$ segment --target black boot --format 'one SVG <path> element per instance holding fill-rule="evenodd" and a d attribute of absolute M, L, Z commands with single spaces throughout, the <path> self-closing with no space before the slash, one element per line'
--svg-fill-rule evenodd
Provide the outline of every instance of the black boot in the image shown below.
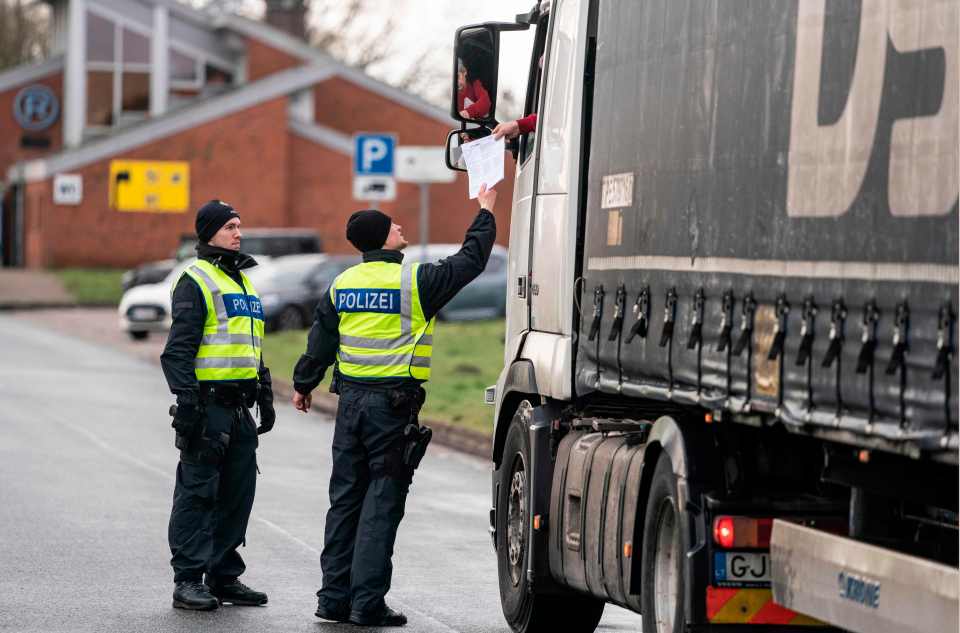
<path fill-rule="evenodd" d="M 230 603 L 237 606 L 259 606 L 267 604 L 268 600 L 267 594 L 253 590 L 242 583 L 235 579 L 227 582 L 211 582 L 208 577 L 208 582 L 210 582 L 210 591 L 221 603 Z"/>
<path fill-rule="evenodd" d="M 219 604 L 218 600 L 211 594 L 209 588 L 201 582 L 197 581 L 182 581 L 176 583 L 175 589 L 173 595 L 173 607 L 181 609 L 207 611 L 216 609 Z"/>
<path fill-rule="evenodd" d="M 385 606 L 383 611 L 378 614 L 369 616 L 361 614 L 355 612 L 351 612 L 349 621 L 355 625 L 379 627 L 402 626 L 407 623 L 407 617 L 402 613 Z"/>
<path fill-rule="evenodd" d="M 335 622 L 349 622 L 349 608 L 331 609 L 326 606 L 322 599 L 319 599 L 315 616 L 322 619 Z"/>

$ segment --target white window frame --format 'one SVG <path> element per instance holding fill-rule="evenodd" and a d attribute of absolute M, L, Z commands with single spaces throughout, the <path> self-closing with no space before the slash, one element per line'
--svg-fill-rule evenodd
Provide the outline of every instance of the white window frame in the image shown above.
<path fill-rule="evenodd" d="M 152 41 L 152 31 L 141 24 L 109 9 L 91 3 L 85 9 L 100 18 L 110 21 L 114 28 L 114 62 L 87 61 L 86 67 L 87 71 L 113 72 L 113 125 L 109 126 L 85 124 L 88 129 L 101 130 L 117 126 L 124 112 L 122 108 L 122 77 L 124 71 L 151 73 L 151 63 L 123 62 L 123 29 L 127 29 Z M 171 40 L 169 49 L 194 59 L 196 66 L 196 79 L 191 81 L 169 79 L 169 89 L 201 91 L 206 83 L 206 65 L 213 66 L 236 77 L 239 71 L 238 65 L 222 58 L 210 55 L 188 44 Z M 130 113 L 139 113 L 139 111 L 126 111 Z"/>

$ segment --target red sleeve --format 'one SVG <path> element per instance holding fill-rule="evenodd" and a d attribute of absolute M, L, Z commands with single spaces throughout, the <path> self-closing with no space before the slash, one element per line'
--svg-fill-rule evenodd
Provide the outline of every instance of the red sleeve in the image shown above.
<path fill-rule="evenodd" d="M 467 110 L 471 118 L 476 119 L 484 118 L 489 114 L 491 103 L 488 93 L 479 80 L 475 80 L 472 85 L 473 91 L 475 97 L 475 103 L 468 107 Z"/>
<path fill-rule="evenodd" d="M 537 113 L 535 112 L 527 116 L 517 120 L 519 130 L 519 134 L 527 134 L 535 130 L 537 121 Z"/>

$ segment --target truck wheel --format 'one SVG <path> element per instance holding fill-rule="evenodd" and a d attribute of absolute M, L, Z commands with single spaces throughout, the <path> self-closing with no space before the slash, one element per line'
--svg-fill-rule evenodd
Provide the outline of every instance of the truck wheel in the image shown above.
<path fill-rule="evenodd" d="M 642 611 L 642 630 L 646 633 L 678 633 L 684 630 L 683 614 L 685 583 L 684 578 L 682 524 L 682 513 L 678 503 L 677 484 L 669 457 L 662 455 L 658 460 L 653 476 L 645 514 L 643 534 Z"/>
<path fill-rule="evenodd" d="M 539 594 L 529 592 L 526 574 L 529 553 L 528 546 L 530 520 L 527 515 L 529 488 L 529 438 L 527 430 L 530 423 L 532 404 L 523 400 L 509 426 L 500 467 L 496 474 L 499 482 L 496 518 L 496 539 L 500 594 L 503 613 L 510 627 L 518 633 L 554 632 L 589 633 L 595 630 L 605 607 L 604 601 L 574 592 Z"/>

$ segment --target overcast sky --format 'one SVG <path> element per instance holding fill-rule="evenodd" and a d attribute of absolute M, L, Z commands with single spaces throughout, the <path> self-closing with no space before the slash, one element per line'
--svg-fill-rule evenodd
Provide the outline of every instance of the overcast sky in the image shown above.
<path fill-rule="evenodd" d="M 384 21 L 392 18 L 396 28 L 390 36 L 391 57 L 369 68 L 368 72 L 377 78 L 393 83 L 405 76 L 425 51 L 433 51 L 426 73 L 439 76 L 435 79 L 443 84 L 422 95 L 443 108 L 447 108 L 452 77 L 453 58 L 452 54 L 454 34 L 457 28 L 469 24 L 491 21 L 514 21 L 516 14 L 528 12 L 538 0 L 476 0 L 472 2 L 461 0 L 368 0 L 366 13 L 357 17 L 356 26 L 370 32 L 378 32 Z M 521 98 L 525 94 L 526 80 L 533 37 L 532 31 L 502 33 L 498 94 L 508 89 Z M 264 0 L 184 0 L 196 4 L 221 3 L 252 17 L 259 17 L 264 11 Z M 311 23 L 321 22 L 328 27 L 336 27 L 339 16 L 332 10 L 325 15 L 310 15 Z M 498 119 L 504 113 L 498 107 Z"/>
<path fill-rule="evenodd" d="M 415 53 L 428 45 L 442 51 L 441 56 L 452 70 L 452 55 L 453 41 L 456 29 L 467 24 L 491 21 L 513 21 L 517 14 L 529 11 L 535 5 L 534 0 L 481 0 L 474 2 L 466 2 L 459 0 L 400 0 L 397 4 L 397 19 L 400 24 L 397 33 L 397 65 L 411 62 L 404 59 L 406 50 Z M 512 84 L 518 82 L 525 85 L 532 31 L 514 33 L 504 33 L 501 37 L 501 60 L 511 60 L 523 56 L 522 65 L 501 64 L 501 73 Z"/>

